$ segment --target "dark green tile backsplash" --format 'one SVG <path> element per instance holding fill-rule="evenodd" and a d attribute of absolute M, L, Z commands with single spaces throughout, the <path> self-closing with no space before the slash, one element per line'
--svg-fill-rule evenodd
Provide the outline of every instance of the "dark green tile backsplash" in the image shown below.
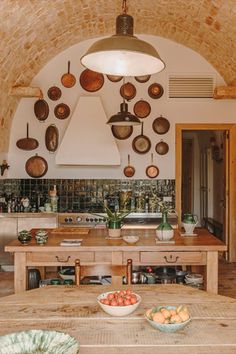
<path fill-rule="evenodd" d="M 91 211 L 95 212 L 102 211 L 102 205 L 105 198 L 112 208 L 119 208 L 119 195 L 120 191 L 131 191 L 132 195 L 132 210 L 135 210 L 136 206 L 135 204 L 139 196 L 143 196 L 146 200 L 155 196 L 161 199 L 164 197 L 170 197 L 170 203 L 173 208 L 175 207 L 175 180 L 171 179 L 161 180 L 127 180 L 93 179 L 86 180 L 84 179 L 2 179 L 0 182 L 0 201 L 15 201 L 19 202 L 22 197 L 28 197 L 30 200 L 30 204 L 33 209 L 43 206 L 45 202 L 49 199 L 49 191 L 56 184 L 58 199 L 58 212 L 71 211 Z M 154 210 L 145 210 L 149 212 Z"/>

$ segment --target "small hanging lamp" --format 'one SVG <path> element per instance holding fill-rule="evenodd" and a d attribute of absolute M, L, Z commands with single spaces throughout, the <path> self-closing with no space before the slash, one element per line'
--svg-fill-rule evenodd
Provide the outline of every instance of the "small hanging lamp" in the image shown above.
<path fill-rule="evenodd" d="M 122 7 L 123 13 L 116 18 L 116 34 L 110 37 L 98 41 L 93 44 L 92 45 L 81 59 L 82 65 L 94 71 L 110 75 L 127 76 L 140 76 L 153 74 L 161 71 L 165 68 L 165 64 L 161 59 L 158 53 L 154 47 L 145 41 L 139 39 L 133 35 L 133 17 L 127 14 L 126 0 L 123 0 Z"/>
<path fill-rule="evenodd" d="M 130 126 L 142 124 L 138 117 L 128 112 L 128 105 L 124 100 L 120 105 L 120 111 L 116 114 L 110 117 L 110 118 L 107 123 L 107 124 L 111 125 L 122 126 Z"/>

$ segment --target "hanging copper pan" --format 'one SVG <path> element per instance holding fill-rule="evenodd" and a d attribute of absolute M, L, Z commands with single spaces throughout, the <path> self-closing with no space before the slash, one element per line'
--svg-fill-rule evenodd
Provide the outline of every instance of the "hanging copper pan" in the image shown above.
<path fill-rule="evenodd" d="M 135 173 L 135 169 L 134 167 L 130 165 L 130 156 L 128 153 L 128 164 L 124 169 L 123 171 L 125 176 L 129 178 L 130 178 L 131 176 L 132 178 Z"/>
<path fill-rule="evenodd" d="M 162 140 L 156 144 L 155 148 L 156 152 L 160 155 L 164 155 L 168 153 L 169 149 L 169 147 L 167 143 Z"/>
<path fill-rule="evenodd" d="M 104 75 L 100 73 L 96 72 L 93 71 L 89 69 L 86 69 L 81 73 L 80 78 L 80 84 L 83 89 L 89 92 L 95 92 L 102 88 L 102 87 L 104 83 Z"/>
<path fill-rule="evenodd" d="M 143 100 L 140 100 L 136 102 L 133 109 L 135 115 L 140 118 L 145 118 L 149 115 L 151 111 L 151 107 L 149 103 L 147 101 Z"/>
<path fill-rule="evenodd" d="M 68 61 L 68 72 L 64 74 L 63 75 L 61 78 L 61 82 L 64 87 L 69 88 L 73 87 L 75 85 L 76 81 L 76 79 L 74 75 L 70 73 L 70 61 Z"/>
<path fill-rule="evenodd" d="M 123 84 L 120 89 L 120 95 L 125 99 L 129 101 L 129 100 L 133 99 L 136 95 L 136 89 L 134 85 L 132 83 L 128 82 L 124 84 Z"/>
<path fill-rule="evenodd" d="M 164 91 L 163 87 L 159 84 L 158 83 L 154 83 L 150 85 L 148 89 L 148 93 L 151 98 L 156 99 L 160 98 L 163 95 Z"/>
<path fill-rule="evenodd" d="M 163 134 L 167 133 L 170 127 L 170 125 L 169 121 L 165 118 L 161 116 L 157 118 L 153 121 L 153 122 L 152 126 L 154 131 L 158 134 Z"/>
<path fill-rule="evenodd" d="M 107 75 L 107 78 L 112 82 L 118 82 L 122 80 L 123 76 L 111 75 Z"/>
<path fill-rule="evenodd" d="M 146 169 L 146 175 L 150 178 L 156 178 L 159 174 L 159 170 L 157 166 L 153 164 L 153 152 L 151 155 L 151 165 L 149 165 Z"/>
<path fill-rule="evenodd" d="M 141 76 L 135 76 L 135 80 L 140 83 L 144 83 L 148 81 L 150 79 L 151 75 L 145 75 Z"/>
<path fill-rule="evenodd" d="M 47 161 L 42 157 L 37 155 L 31 157 L 26 161 L 25 168 L 26 171 L 29 176 L 34 178 L 38 178 L 42 177 L 47 173 L 48 167 Z"/>
<path fill-rule="evenodd" d="M 147 153 L 150 150 L 151 146 L 151 142 L 149 138 L 143 134 L 143 124 L 142 122 L 141 129 L 141 134 L 137 136 L 133 139 L 132 146 L 133 149 L 136 153 L 143 154 Z"/>
<path fill-rule="evenodd" d="M 112 125 L 111 129 L 114 137 L 120 140 L 124 140 L 129 138 L 132 135 L 133 131 L 133 126 L 120 126 Z"/>
<path fill-rule="evenodd" d="M 43 121 L 46 120 L 49 114 L 49 107 L 47 102 L 43 99 L 40 99 L 36 101 L 34 105 L 34 111 L 35 115 L 39 121 Z"/>
<path fill-rule="evenodd" d="M 56 125 L 52 124 L 47 127 L 45 134 L 45 145 L 48 151 L 51 152 L 55 152 L 57 149 L 58 148 L 59 134 L 58 127 L 57 129 Z"/>
<path fill-rule="evenodd" d="M 37 148 L 39 144 L 37 140 L 33 138 L 29 138 L 29 123 L 27 123 L 27 129 L 26 138 L 19 139 L 16 143 L 16 144 L 19 149 L 26 150 L 33 150 Z"/>
<path fill-rule="evenodd" d="M 61 103 L 57 105 L 54 109 L 54 113 L 56 117 L 56 118 L 64 120 L 62 119 L 64 119 L 68 118 L 70 114 L 70 110 L 69 106 L 63 103 Z"/>
<path fill-rule="evenodd" d="M 49 88 L 47 93 L 49 98 L 54 101 L 58 100 L 61 97 L 62 93 L 60 88 L 55 86 L 53 86 Z"/>

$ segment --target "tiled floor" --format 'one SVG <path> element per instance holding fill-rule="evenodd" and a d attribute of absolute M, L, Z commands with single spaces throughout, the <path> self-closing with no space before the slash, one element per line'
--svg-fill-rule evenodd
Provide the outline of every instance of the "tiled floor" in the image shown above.
<path fill-rule="evenodd" d="M 231 297 L 236 298 L 236 263 L 228 263 L 225 261 L 221 259 L 219 262 L 219 294 Z M 0 297 L 2 297 L 8 295 L 13 294 L 13 273 L 11 272 L 0 272 Z M 55 274 L 52 275 L 48 277 L 56 276 L 55 275 Z"/>

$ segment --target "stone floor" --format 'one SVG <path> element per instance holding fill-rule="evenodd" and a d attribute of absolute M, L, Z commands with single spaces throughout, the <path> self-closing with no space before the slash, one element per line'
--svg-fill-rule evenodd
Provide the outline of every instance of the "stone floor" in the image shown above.
<path fill-rule="evenodd" d="M 224 260 L 220 258 L 219 265 L 219 294 L 222 295 L 228 296 L 234 298 L 236 298 L 236 263 L 228 263 Z M 2 297 L 8 295 L 13 294 L 13 272 L 0 272 L 0 297 Z M 55 274 L 49 274 L 49 278 L 53 276 L 55 276 Z"/>

